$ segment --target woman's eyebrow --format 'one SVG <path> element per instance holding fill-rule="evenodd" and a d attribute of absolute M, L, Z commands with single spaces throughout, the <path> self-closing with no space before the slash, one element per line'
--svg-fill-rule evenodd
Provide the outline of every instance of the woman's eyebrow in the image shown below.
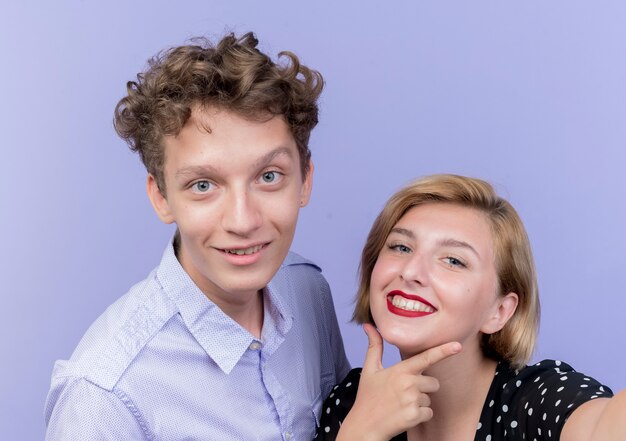
<path fill-rule="evenodd" d="M 476 249 L 468 243 L 464 241 L 452 238 L 444 238 L 437 242 L 437 245 L 441 247 L 447 247 L 462 248 L 467 249 L 474 253 L 479 259 L 480 256 Z M 391 233 L 396 233 L 407 237 L 411 239 L 415 239 L 416 238 L 415 234 L 411 230 L 399 227 L 392 228 Z"/>
<path fill-rule="evenodd" d="M 467 249 L 474 253 L 479 259 L 480 256 L 476 249 L 468 243 L 464 241 L 451 238 L 446 238 L 439 241 L 438 244 L 440 246 L 449 247 L 462 248 Z"/>
<path fill-rule="evenodd" d="M 396 233 L 407 237 L 411 239 L 415 239 L 415 235 L 411 230 L 399 227 L 393 227 L 390 233 Z"/>

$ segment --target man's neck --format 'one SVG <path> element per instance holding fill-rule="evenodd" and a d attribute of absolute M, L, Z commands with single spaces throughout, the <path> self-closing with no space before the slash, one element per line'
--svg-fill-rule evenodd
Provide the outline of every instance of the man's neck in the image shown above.
<path fill-rule="evenodd" d="M 232 315 L 225 311 L 223 311 L 232 318 L 245 329 L 249 331 L 254 337 L 260 340 L 264 321 L 264 298 L 263 294 L 260 290 L 258 294 L 254 300 L 254 304 L 244 310 L 238 311 Z"/>
<path fill-rule="evenodd" d="M 211 295 L 212 287 L 202 286 L 201 280 L 194 278 L 193 274 L 186 268 L 185 259 L 180 250 L 180 237 L 177 230 L 173 244 L 175 254 L 180 264 L 197 286 L 210 301 L 220 308 L 223 312 L 258 339 L 260 339 L 262 331 L 264 319 L 264 297 L 262 289 L 256 292 L 257 293 L 230 297 Z"/>

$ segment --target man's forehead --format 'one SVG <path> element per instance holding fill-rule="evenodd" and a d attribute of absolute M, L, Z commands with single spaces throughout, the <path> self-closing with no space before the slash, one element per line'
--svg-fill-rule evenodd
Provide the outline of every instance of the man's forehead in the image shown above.
<path fill-rule="evenodd" d="M 276 115 L 266 111 L 260 111 L 245 112 L 216 105 L 210 104 L 195 104 L 191 106 L 191 114 L 185 125 L 192 124 L 199 128 L 203 129 L 210 134 L 220 118 L 231 118 L 236 119 L 243 123 L 255 124 L 268 122 L 274 119 L 277 119 L 286 123 L 284 116 L 280 114 Z"/>
<path fill-rule="evenodd" d="M 164 164 L 166 171 L 177 177 L 191 174 L 196 175 L 202 168 L 206 172 L 224 171 L 230 168 L 249 169 L 259 168 L 274 160 L 285 158 L 291 162 L 300 161 L 300 154 L 296 141 L 282 117 L 275 120 L 272 116 L 260 120 L 251 120 L 229 110 L 212 106 L 195 106 L 191 116 L 181 131 L 176 135 L 167 136 L 163 139 L 165 158 Z"/>

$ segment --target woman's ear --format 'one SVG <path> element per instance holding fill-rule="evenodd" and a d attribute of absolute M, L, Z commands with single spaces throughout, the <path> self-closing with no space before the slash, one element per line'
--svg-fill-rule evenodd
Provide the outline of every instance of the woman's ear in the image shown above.
<path fill-rule="evenodd" d="M 500 296 L 494 306 L 494 311 L 488 318 L 481 328 L 481 332 L 485 334 L 492 334 L 501 330 L 512 316 L 516 310 L 519 300 L 517 293 L 510 292 L 504 296 Z"/>

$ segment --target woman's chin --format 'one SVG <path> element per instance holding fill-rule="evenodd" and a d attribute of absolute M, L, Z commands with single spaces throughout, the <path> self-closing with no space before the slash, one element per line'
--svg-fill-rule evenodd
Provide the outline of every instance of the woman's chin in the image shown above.
<path fill-rule="evenodd" d="M 384 340 L 389 344 L 395 346 L 400 352 L 403 358 L 411 356 L 422 352 L 428 348 L 423 341 L 419 341 L 415 338 L 415 334 L 411 335 L 407 335 L 402 332 L 386 331 L 383 329 L 379 329 L 379 331 Z"/>

